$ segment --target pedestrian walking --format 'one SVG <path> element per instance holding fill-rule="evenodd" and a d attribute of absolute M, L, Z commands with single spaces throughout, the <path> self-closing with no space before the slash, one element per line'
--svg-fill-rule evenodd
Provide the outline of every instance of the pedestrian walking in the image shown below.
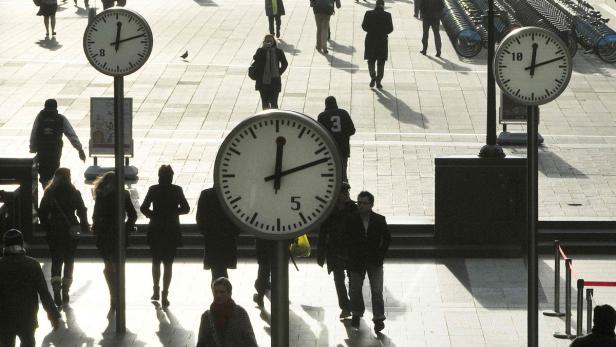
<path fill-rule="evenodd" d="M 153 294 L 151 300 L 156 301 L 160 300 L 163 307 L 169 307 L 168 293 L 172 277 L 172 268 L 177 248 L 183 244 L 181 239 L 179 215 L 186 214 L 191 210 L 181 187 L 173 184 L 174 171 L 170 165 L 162 165 L 158 170 L 159 184 L 150 187 L 142 203 L 140 210 L 149 220 L 147 236 L 147 241 L 151 251 L 152 261 Z M 162 300 L 160 290 L 161 262 L 164 266 Z"/>
<path fill-rule="evenodd" d="M 203 259 L 204 269 L 211 269 L 212 282 L 221 277 L 229 278 L 227 269 L 235 269 L 237 265 L 237 239 L 239 232 L 238 227 L 234 225 L 223 210 L 217 195 L 216 188 L 210 188 L 202 191 L 199 198 L 196 216 L 197 224 L 204 237 L 204 257 Z"/>
<path fill-rule="evenodd" d="M 347 292 L 345 271 L 349 260 L 349 251 L 345 237 L 345 220 L 352 214 L 357 211 L 357 205 L 350 199 L 349 194 L 350 186 L 345 182 L 342 187 L 338 196 L 336 206 L 333 211 L 320 227 L 317 250 L 317 263 L 322 267 L 327 259 L 327 268 L 328 274 L 333 272 L 338 301 L 341 312 L 339 316 L 340 319 L 345 319 L 351 317 L 351 309 L 349 297 Z"/>
<path fill-rule="evenodd" d="M 276 241 L 269 240 L 258 238 L 256 238 L 256 255 L 258 266 L 258 274 L 254 285 L 256 292 L 253 296 L 253 300 L 261 309 L 264 305 L 264 297 L 267 291 L 271 289 L 271 275 L 276 259 Z"/>
<path fill-rule="evenodd" d="M 382 81 L 384 74 L 384 65 L 388 58 L 388 36 L 393 30 L 392 15 L 384 10 L 384 0 L 377 0 L 375 10 L 366 11 L 362 24 L 362 28 L 366 32 L 365 43 L 364 59 L 368 61 L 368 67 L 371 80 L 369 85 L 372 89 L 375 85 L 378 89 L 382 89 Z"/>
<path fill-rule="evenodd" d="M 209 309 L 202 314 L 198 337 L 197 347 L 258 347 L 249 317 L 245 309 L 235 303 L 232 299 L 232 286 L 230 282 L 227 278 L 222 277 L 217 279 L 213 282 L 211 287 L 214 299 Z"/>
<path fill-rule="evenodd" d="M 269 32 L 271 36 L 275 34 L 278 39 L 280 36 L 281 16 L 285 15 L 285 11 L 284 7 L 283 0 L 265 0 L 265 11 L 268 18 L 269 26 Z M 274 21 L 276 25 L 274 32 Z"/>
<path fill-rule="evenodd" d="M 45 101 L 44 108 L 37 116 L 33 125 L 30 137 L 30 153 L 36 153 L 36 159 L 41 183 L 44 189 L 48 182 L 60 165 L 63 144 L 62 135 L 66 135 L 73 147 L 78 151 L 80 159 L 85 162 L 86 157 L 79 139 L 70 123 L 66 117 L 58 113 L 57 107 L 57 103 L 55 99 L 49 99 Z"/>
<path fill-rule="evenodd" d="M 423 31 L 422 42 L 423 47 L 420 53 L 426 56 L 428 45 L 429 33 L 430 27 L 433 32 L 436 51 L 436 57 L 440 57 L 441 53 L 441 39 L 439 29 L 441 19 L 444 6 L 443 0 L 421 0 L 421 10 Z"/>
<path fill-rule="evenodd" d="M 70 301 L 69 293 L 73 280 L 74 259 L 78 241 L 76 229 L 82 232 L 88 232 L 89 228 L 86 209 L 81 194 L 71 182 L 71 174 L 68 168 L 58 168 L 45 190 L 38 212 L 41 225 L 46 232 L 46 239 L 51 255 L 51 283 L 54 301 L 58 307 L 67 305 Z"/>
<path fill-rule="evenodd" d="M 117 5 L 117 6 L 124 7 L 126 4 L 126 0 L 102 0 L 103 9 L 107 9 Z"/>
<path fill-rule="evenodd" d="M 89 0 L 84 0 L 84 6 L 87 8 L 89 8 Z M 75 6 L 78 6 L 78 0 L 74 0 Z"/>
<path fill-rule="evenodd" d="M 383 267 L 384 259 L 390 243 L 391 237 L 387 225 L 385 217 L 372 211 L 374 204 L 374 196 L 366 191 L 361 191 L 357 197 L 358 211 L 350 215 L 346 222 L 346 230 L 350 257 L 348 269 L 349 281 L 349 291 L 352 316 L 352 326 L 358 330 L 360 324 L 360 320 L 365 310 L 362 292 L 363 281 L 367 273 L 370 284 L 374 329 L 377 333 L 384 329 L 385 316 L 384 311 L 383 288 L 384 276 Z"/>
<path fill-rule="evenodd" d="M 23 234 L 14 228 L 6 232 L 3 237 L 3 256 L 0 260 L 0 347 L 15 347 L 16 337 L 20 339 L 22 347 L 35 347 L 35 331 L 38 326 L 37 318 L 39 302 L 39 297 L 54 330 L 59 329 L 61 316 L 51 297 L 40 265 L 37 260 L 27 256 L 23 243 Z"/>
<path fill-rule="evenodd" d="M 114 172 L 107 172 L 94 182 L 94 196 L 95 200 L 93 216 L 92 231 L 96 237 L 96 245 L 104 263 L 104 268 L 103 272 L 109 289 L 110 297 L 110 310 L 115 310 L 116 306 L 115 299 L 115 276 L 118 258 L 118 234 L 117 225 L 118 217 L 116 205 L 116 176 Z M 121 217 L 125 221 L 125 229 L 126 245 L 128 245 L 128 233 L 133 230 L 137 216 L 136 211 L 131 201 L 129 191 L 123 190 L 125 210 L 125 215 Z"/>
<path fill-rule="evenodd" d="M 284 52 L 276 46 L 276 40 L 273 35 L 265 35 L 262 47 L 258 48 L 253 58 L 256 69 L 256 74 L 255 89 L 259 91 L 261 98 L 263 110 L 270 109 L 278 109 L 278 96 L 281 90 L 281 76 L 286 71 L 288 64 Z"/>
<path fill-rule="evenodd" d="M 39 11 L 37 12 L 37 16 L 43 16 L 46 33 L 45 38 L 46 40 L 49 39 L 49 28 L 51 23 L 51 27 L 52 37 L 56 35 L 55 29 L 56 21 L 56 17 L 55 17 L 58 5 L 56 0 L 34 0 L 35 5 L 39 7 Z"/>
<path fill-rule="evenodd" d="M 327 46 L 330 30 L 329 25 L 331 16 L 335 13 L 334 4 L 337 8 L 341 8 L 341 4 L 340 0 L 310 0 L 310 5 L 313 9 L 316 25 L 316 50 L 325 54 L 328 54 Z"/>
<path fill-rule="evenodd" d="M 594 324 L 591 332 L 584 336 L 577 337 L 570 345 L 570 347 L 616 347 L 616 336 L 614 330 L 616 326 L 616 311 L 611 305 L 600 305 L 594 307 L 593 322 Z"/>
<path fill-rule="evenodd" d="M 337 102 L 334 96 L 328 96 L 325 100 L 325 110 L 317 116 L 318 122 L 324 126 L 330 132 L 336 143 L 342 163 L 342 179 L 344 182 L 348 182 L 347 172 L 348 164 L 348 160 L 350 156 L 350 136 L 354 135 L 356 131 L 353 121 L 347 111 L 338 107 Z"/>

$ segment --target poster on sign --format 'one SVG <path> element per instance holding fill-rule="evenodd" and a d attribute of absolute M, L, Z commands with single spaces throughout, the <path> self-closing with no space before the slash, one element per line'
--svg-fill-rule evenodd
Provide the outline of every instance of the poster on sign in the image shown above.
<path fill-rule="evenodd" d="M 90 156 L 114 156 L 114 149 L 115 145 L 114 136 L 114 97 L 92 97 L 90 104 L 90 135 L 89 152 Z M 132 157 L 133 153 L 132 126 L 132 98 L 124 98 L 124 144 L 125 156 Z"/>

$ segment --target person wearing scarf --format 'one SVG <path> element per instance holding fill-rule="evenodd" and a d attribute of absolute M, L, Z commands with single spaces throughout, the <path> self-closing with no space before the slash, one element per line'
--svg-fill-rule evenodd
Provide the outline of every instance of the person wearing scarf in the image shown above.
<path fill-rule="evenodd" d="M 594 309 L 593 321 L 594 325 L 591 333 L 585 336 L 576 338 L 571 344 L 570 347 L 616 347 L 616 336 L 614 332 L 616 325 L 616 311 L 611 305 L 598 305 Z"/>
<path fill-rule="evenodd" d="M 274 35 L 274 20 L 276 23 L 276 38 L 280 38 L 281 16 L 285 15 L 285 11 L 284 7 L 283 0 L 265 0 L 265 11 L 268 18 L 269 24 L 269 31 L 270 35 Z"/>
<path fill-rule="evenodd" d="M 224 277 L 220 277 L 212 283 L 212 291 L 214 300 L 209 309 L 202 315 L 201 320 L 198 338 L 197 347 L 258 347 L 248 314 L 243 308 L 235 303 L 231 298 L 232 290 L 232 286 L 229 280 Z"/>
<path fill-rule="evenodd" d="M 281 90 L 281 75 L 286 71 L 288 64 L 284 52 L 280 49 L 276 47 L 276 40 L 273 35 L 266 35 L 263 41 L 263 46 L 258 49 L 253 57 L 257 71 L 257 78 L 255 84 L 255 89 L 259 91 L 261 96 L 262 106 L 264 110 L 273 108 L 278 109 L 278 96 Z"/>

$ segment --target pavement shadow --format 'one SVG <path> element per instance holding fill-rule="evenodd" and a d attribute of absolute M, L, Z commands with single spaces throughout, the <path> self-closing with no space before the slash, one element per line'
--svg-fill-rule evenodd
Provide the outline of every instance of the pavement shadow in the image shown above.
<path fill-rule="evenodd" d="M 351 62 L 340 59 L 333 55 L 329 54 L 325 55 L 331 67 L 337 69 L 347 71 L 347 72 L 352 74 L 358 71 L 359 70 L 359 66 Z"/>
<path fill-rule="evenodd" d="M 45 49 L 47 49 L 51 51 L 55 51 L 63 47 L 56 39 L 53 35 L 51 39 L 47 38 L 43 39 L 37 41 L 36 44 Z"/>
<path fill-rule="evenodd" d="M 356 52 L 356 50 L 354 46 L 350 45 L 344 45 L 335 41 L 336 40 L 330 40 L 332 52 L 341 53 L 347 55 L 351 55 Z"/>
<path fill-rule="evenodd" d="M 322 307 L 305 305 L 301 305 L 302 310 L 309 316 L 319 324 L 320 330 L 319 337 L 315 336 L 316 340 L 316 346 L 330 346 L 329 337 L 329 330 L 327 326 L 324 321 L 324 310 Z"/>
<path fill-rule="evenodd" d="M 107 317 L 108 319 L 108 324 L 102 334 L 103 338 L 99 343 L 100 346 L 105 347 L 129 346 L 136 347 L 144 347 L 148 345 L 146 343 L 137 339 L 137 335 L 131 332 L 127 329 L 124 334 L 116 334 L 115 329 L 115 312 L 110 311 Z"/>
<path fill-rule="evenodd" d="M 72 308 L 68 305 L 63 308 L 66 318 L 66 328 L 61 327 L 57 330 L 52 332 L 45 336 L 40 347 L 59 346 L 69 346 L 92 347 L 95 345 L 95 339 L 86 335 L 81 329 L 78 324 L 77 319 Z"/>
<path fill-rule="evenodd" d="M 294 56 L 295 56 L 302 52 L 294 46 L 296 45 L 294 45 L 286 42 L 282 39 L 280 39 L 279 43 L 276 45 L 286 53 L 290 54 Z"/>
<path fill-rule="evenodd" d="M 550 151 L 544 150 L 539 150 L 538 154 L 539 168 L 538 168 L 540 172 L 547 176 L 553 177 L 552 173 L 553 174 L 558 173 L 561 178 L 577 178 L 588 179 L 588 176 L 581 171 L 571 165 L 555 153 Z"/>
<path fill-rule="evenodd" d="M 378 99 L 377 101 L 387 108 L 391 113 L 392 117 L 397 118 L 400 122 L 414 124 L 425 129 L 427 128 L 428 119 L 424 117 L 422 113 L 412 110 L 405 102 L 383 89 L 373 89 L 374 93 L 377 95 Z"/>
<path fill-rule="evenodd" d="M 366 323 L 362 317 L 360 324 L 360 328 L 357 330 L 351 326 L 351 320 L 345 320 L 343 323 L 347 334 L 347 338 L 345 338 L 345 343 L 347 347 L 383 347 L 385 346 L 392 347 L 396 346 L 391 339 L 384 334 L 378 333 L 376 336 L 372 334 L 372 325 L 366 326 Z M 339 343 L 336 347 L 343 347 L 345 346 Z"/>
<path fill-rule="evenodd" d="M 192 331 L 189 331 L 183 328 L 176 317 L 168 308 L 163 309 L 158 302 L 152 302 L 155 308 L 156 316 L 159 322 L 159 329 L 156 333 L 162 346 L 167 347 L 171 347 L 183 345 L 193 345 L 197 342 L 194 340 L 194 335 Z"/>
<path fill-rule="evenodd" d="M 84 284 L 84 285 L 72 291 L 72 292 L 71 296 L 70 294 L 71 302 L 77 302 L 81 297 L 90 287 L 93 281 L 89 280 Z"/>
<path fill-rule="evenodd" d="M 208 0 L 192 0 L 196 3 L 201 6 L 218 6 L 214 1 Z"/>
<path fill-rule="evenodd" d="M 426 55 L 427 58 L 436 63 L 440 65 L 443 69 L 451 71 L 471 71 L 471 69 L 467 67 L 459 65 L 448 59 L 442 56 L 440 57 L 433 57 L 429 55 Z"/>
<path fill-rule="evenodd" d="M 76 10 L 75 14 L 81 17 L 83 17 L 87 18 L 89 16 L 87 8 L 81 8 L 83 7 L 76 6 L 77 9 Z"/>

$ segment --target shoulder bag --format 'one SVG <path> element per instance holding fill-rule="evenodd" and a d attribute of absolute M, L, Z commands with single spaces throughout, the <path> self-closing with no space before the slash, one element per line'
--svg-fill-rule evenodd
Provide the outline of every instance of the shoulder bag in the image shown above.
<path fill-rule="evenodd" d="M 69 227 L 68 231 L 70 235 L 74 238 L 78 237 L 80 233 L 81 229 L 81 226 L 77 224 L 77 225 L 71 223 L 62 209 L 55 198 L 53 198 L 54 203 L 56 207 L 66 223 Z"/>

